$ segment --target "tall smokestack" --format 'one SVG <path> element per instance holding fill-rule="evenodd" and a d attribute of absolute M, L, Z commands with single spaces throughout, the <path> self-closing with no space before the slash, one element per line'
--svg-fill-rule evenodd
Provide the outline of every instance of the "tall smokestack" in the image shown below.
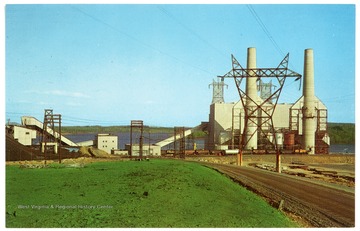
<path fill-rule="evenodd" d="M 304 83 L 303 90 L 304 104 L 302 109 L 303 111 L 303 148 L 308 150 L 308 154 L 315 154 L 315 142 L 316 120 L 315 98 L 314 89 L 314 68 L 313 49 L 306 49 L 304 55 Z"/>
<path fill-rule="evenodd" d="M 255 113 L 251 115 L 247 122 L 246 137 L 247 145 L 246 143 L 245 149 L 257 149 L 257 127 L 256 123 L 252 122 L 257 120 L 257 112 L 255 112 Z M 246 94 L 248 97 L 246 100 L 246 106 L 250 112 L 251 111 L 257 106 L 256 105 L 252 100 L 256 100 L 257 100 L 258 96 L 257 95 L 257 91 L 256 78 L 254 77 L 250 77 L 246 79 Z M 247 69 L 251 69 L 256 68 L 256 48 L 248 48 L 247 65 Z M 253 99 L 251 100 L 249 98 Z"/>

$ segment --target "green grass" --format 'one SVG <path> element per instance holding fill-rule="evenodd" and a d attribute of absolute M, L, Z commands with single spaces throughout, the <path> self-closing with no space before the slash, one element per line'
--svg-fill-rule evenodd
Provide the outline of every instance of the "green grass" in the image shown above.
<path fill-rule="evenodd" d="M 6 166 L 6 227 L 13 227 L 298 227 L 278 210 L 271 207 L 262 199 L 215 171 L 195 163 L 172 160 L 152 160 L 140 162 L 133 161 L 123 162 L 100 162 L 87 165 L 83 168 L 62 168 L 22 169 L 17 166 Z M 46 208 L 32 208 L 32 205 L 42 206 Z M 87 207 L 79 208 L 87 205 L 95 208 Z M 72 206 L 66 208 L 56 206 Z M 101 208 L 96 206 L 108 206 Z"/>

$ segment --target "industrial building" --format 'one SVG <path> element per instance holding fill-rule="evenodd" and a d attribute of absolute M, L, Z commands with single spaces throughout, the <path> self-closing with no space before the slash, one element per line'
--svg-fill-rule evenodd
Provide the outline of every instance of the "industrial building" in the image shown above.
<path fill-rule="evenodd" d="M 114 135 L 106 134 L 98 134 L 96 137 L 95 143 L 97 148 L 106 152 L 110 154 L 112 151 L 113 150 L 117 150 L 118 148 L 118 136 Z"/>
<path fill-rule="evenodd" d="M 233 68 L 218 81 L 213 81 L 213 98 L 210 107 L 208 130 L 208 136 L 205 143 L 206 149 L 215 150 L 240 149 L 246 151 L 261 151 L 279 150 L 286 152 L 305 152 L 309 154 L 322 153 L 328 153 L 330 141 L 327 131 L 327 107 L 315 96 L 314 79 L 314 57 L 312 49 L 306 49 L 304 56 L 304 71 L 303 76 L 295 72 L 287 68 L 289 55 L 287 55 L 277 68 L 256 68 L 256 48 L 248 48 L 247 68 L 242 68 L 239 62 L 233 57 Z M 294 77 L 298 80 L 303 77 L 303 93 L 296 102 L 278 103 L 278 99 L 282 89 L 286 77 Z M 224 102 L 224 78 L 234 78 L 239 92 L 240 100 L 236 102 Z M 270 79 L 269 83 L 262 79 Z M 245 91 L 241 88 L 245 84 Z M 273 87 L 278 88 L 273 92 Z M 242 83 L 243 78 L 246 83 Z"/>
<path fill-rule="evenodd" d="M 161 146 L 155 145 L 143 145 L 142 148 L 142 156 L 148 156 L 146 157 L 153 156 L 161 156 Z M 131 156 L 136 157 L 140 156 L 140 145 L 138 144 L 131 144 L 133 145 L 127 144 L 126 143 L 125 148 L 128 152 L 129 153 L 131 153 Z"/>
<path fill-rule="evenodd" d="M 29 129 L 25 127 L 13 125 L 12 126 L 8 126 L 7 129 L 6 128 L 8 134 L 9 134 L 17 141 L 22 145 L 31 146 L 34 139 L 36 139 L 37 135 L 35 130 Z"/>

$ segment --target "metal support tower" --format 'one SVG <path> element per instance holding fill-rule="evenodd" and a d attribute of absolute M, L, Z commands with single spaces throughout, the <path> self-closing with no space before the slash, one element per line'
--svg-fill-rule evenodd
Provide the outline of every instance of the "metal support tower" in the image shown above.
<path fill-rule="evenodd" d="M 227 88 L 228 85 L 224 83 L 224 78 L 221 78 L 221 81 L 215 82 L 217 81 L 213 80 L 213 83 L 209 84 L 209 89 L 212 84 L 213 88 L 213 94 L 212 103 L 210 104 L 219 103 L 223 103 L 224 101 L 224 93 L 223 95 L 224 90 L 224 86 L 226 86 Z"/>
<path fill-rule="evenodd" d="M 174 156 L 175 158 L 178 154 L 181 159 L 185 159 L 185 127 L 174 127 Z"/>
<path fill-rule="evenodd" d="M 274 84 L 273 86 L 271 79 L 269 83 L 265 83 L 260 79 L 258 82 L 258 91 L 260 91 L 260 98 L 264 100 L 265 100 L 271 96 L 272 92 L 272 88 L 276 86 Z M 271 99 L 268 101 L 272 103 L 272 99 Z"/>
<path fill-rule="evenodd" d="M 270 133 L 274 142 L 273 146 L 277 152 L 277 162 L 281 160 L 279 158 L 280 152 L 276 140 L 275 130 L 273 120 L 273 115 L 281 92 L 287 77 L 295 77 L 298 81 L 301 77 L 301 75 L 287 68 L 288 67 L 289 53 L 285 57 L 276 68 L 251 68 L 247 69 L 243 68 L 232 54 L 232 69 L 221 78 L 233 78 L 235 82 L 245 113 L 244 120 L 244 128 L 242 135 L 241 144 L 239 148 L 241 152 L 249 140 L 245 137 L 246 135 L 251 137 L 258 133 L 271 142 L 269 139 L 268 133 Z M 260 102 L 248 95 L 245 91 L 241 89 L 241 84 L 244 79 L 248 79 L 250 78 L 256 78 L 256 80 L 261 80 L 261 78 L 272 78 L 276 79 L 279 86 L 269 97 Z M 248 124 L 252 124 L 258 127 L 251 134 L 246 134 Z M 251 104 L 247 104 L 250 100 Z M 279 173 L 281 169 L 277 169 Z M 275 102 L 271 103 L 273 99 Z"/>
<path fill-rule="evenodd" d="M 131 121 L 130 132 L 130 158 L 134 157 L 133 156 L 133 152 L 132 154 L 133 148 L 133 138 L 135 134 L 133 133 L 138 132 L 139 132 L 139 158 L 142 159 L 143 157 L 143 128 L 144 130 L 143 121 L 141 120 L 133 120 Z"/>
<path fill-rule="evenodd" d="M 61 163 L 61 115 L 59 114 L 53 114 L 53 110 L 51 109 L 45 109 L 44 114 L 43 128 L 42 132 L 41 141 L 41 150 L 44 154 L 44 160 L 46 165 L 47 159 L 48 145 L 51 144 L 54 148 L 53 152 L 58 154 L 59 163 Z M 58 136 L 55 134 L 58 133 Z M 58 125 L 57 127 L 54 125 Z"/>

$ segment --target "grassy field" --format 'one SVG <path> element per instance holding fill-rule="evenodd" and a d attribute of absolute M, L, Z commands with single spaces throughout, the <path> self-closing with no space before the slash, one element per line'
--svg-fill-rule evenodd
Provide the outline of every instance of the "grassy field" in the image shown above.
<path fill-rule="evenodd" d="M 174 160 L 149 160 L 151 161 L 101 162 L 89 164 L 82 168 L 66 168 L 59 165 L 54 165 L 50 168 L 30 169 L 17 166 L 6 166 L 6 227 L 13 227 L 298 227 L 278 210 L 271 207 L 262 199 L 215 171 L 198 164 Z"/>

